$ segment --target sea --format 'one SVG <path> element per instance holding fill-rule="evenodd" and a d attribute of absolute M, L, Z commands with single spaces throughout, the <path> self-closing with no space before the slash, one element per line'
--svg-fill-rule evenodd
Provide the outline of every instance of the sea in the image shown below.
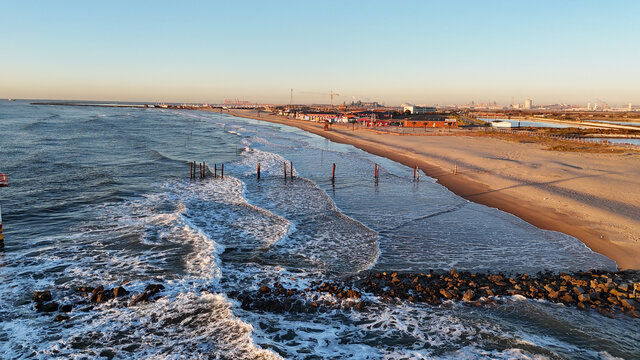
<path fill-rule="evenodd" d="M 289 288 L 304 290 L 314 281 L 338 281 L 376 271 L 421 272 L 450 270 L 533 274 L 540 271 L 568 272 L 592 269 L 616 270 L 615 262 L 591 250 L 574 237 L 538 228 L 512 215 L 460 198 L 424 174 L 415 182 L 412 168 L 292 127 L 212 112 L 159 109 L 30 105 L 28 101 L 0 102 L 0 173 L 7 174 L 10 186 L 0 189 L 4 238 L 0 259 L 0 359 L 448 359 L 640 359 L 640 321 L 622 314 L 609 318 L 597 312 L 514 296 L 480 308 L 449 301 L 437 306 L 384 299 L 364 293 L 371 305 L 361 310 L 347 306 L 311 313 L 246 310 L 229 294 L 235 291 L 256 291 L 262 284 L 279 282 Z M 116 300 L 84 308 L 74 305 L 67 321 L 54 321 L 55 314 L 37 312 L 31 297 L 34 291 L 49 290 L 59 304 L 77 304 L 82 298 L 75 289 L 80 286 L 124 287 L 133 294 L 142 292 L 149 283 L 165 286 L 154 301 L 123 307 Z M 206 162 L 209 176 L 217 168 L 218 178 L 190 179 L 190 161 Z M 375 163 L 381 167 L 378 182 L 374 180 Z M 261 167 L 261 179 L 256 177 L 258 163 Z M 335 183 L 330 180 L 335 163 Z"/>

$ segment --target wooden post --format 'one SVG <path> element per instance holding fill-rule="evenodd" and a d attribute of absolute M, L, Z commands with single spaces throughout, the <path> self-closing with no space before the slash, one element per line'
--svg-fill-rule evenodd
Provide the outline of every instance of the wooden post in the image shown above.
<path fill-rule="evenodd" d="M 203 178 L 206 178 L 206 162 L 203 162 Z"/>
<path fill-rule="evenodd" d="M 290 163 L 290 179 L 293 180 L 293 168 L 291 160 Z"/>
<path fill-rule="evenodd" d="M 194 163 L 190 162 L 190 178 L 194 177 L 193 176 L 193 164 Z"/>
<path fill-rule="evenodd" d="M 287 177 L 287 172 L 286 161 L 283 161 L 283 168 L 284 180 L 286 183 Z"/>
<path fill-rule="evenodd" d="M 454 166 L 454 175 L 458 174 L 457 173 L 457 162 Z"/>
<path fill-rule="evenodd" d="M 217 163 L 214 163 L 214 178 L 217 178 Z"/>
<path fill-rule="evenodd" d="M 331 180 L 332 184 L 335 182 L 335 172 L 336 166 L 334 162 L 333 164 L 332 176 Z"/>
<path fill-rule="evenodd" d="M 420 172 L 418 167 L 416 165 L 417 172 L 416 170 L 417 174 L 417 178 L 416 181 L 419 182 L 420 176 Z"/>
<path fill-rule="evenodd" d="M 257 179 L 259 182 L 260 178 L 260 163 L 258 163 L 257 166 Z"/>
<path fill-rule="evenodd" d="M 416 178 L 416 172 L 417 166 L 418 165 L 414 166 L 413 171 L 413 177 L 415 181 Z"/>
<path fill-rule="evenodd" d="M 222 163 L 221 166 L 221 178 L 224 178 L 224 163 Z"/>

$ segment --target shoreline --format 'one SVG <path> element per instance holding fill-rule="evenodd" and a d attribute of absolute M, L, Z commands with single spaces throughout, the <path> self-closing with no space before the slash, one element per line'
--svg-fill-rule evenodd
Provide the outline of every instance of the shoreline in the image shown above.
<path fill-rule="evenodd" d="M 369 153 L 387 158 L 410 167 L 417 165 L 423 172 L 454 193 L 470 201 L 508 212 L 541 229 L 556 231 L 576 237 L 591 249 L 614 260 L 620 269 L 640 269 L 640 243 L 638 239 L 640 232 L 640 207 L 640 194 L 613 199 L 606 204 L 607 198 L 599 195 L 598 186 L 604 186 L 609 179 L 602 174 L 566 174 L 567 179 L 552 179 L 568 169 L 577 171 L 584 168 L 575 164 L 580 164 L 584 158 L 592 157 L 598 166 L 612 161 L 611 154 L 583 154 L 561 153 L 572 159 L 559 160 L 558 152 L 548 151 L 535 144 L 516 144 L 493 138 L 460 136 L 402 136 L 382 134 L 367 130 L 352 130 L 334 127 L 327 132 L 319 124 L 246 110 L 230 110 L 229 115 L 271 122 L 295 127 L 340 143 L 349 144 Z M 520 147 L 523 153 L 538 151 L 550 163 L 559 164 L 548 170 L 539 164 L 519 164 L 508 156 L 494 156 L 505 148 Z M 495 162 L 504 164 L 513 161 L 516 174 L 520 169 L 536 178 L 539 172 L 550 171 L 542 175 L 554 180 L 541 183 L 511 176 L 510 171 L 493 167 Z M 561 183 L 572 183 L 582 180 L 587 183 L 580 193 L 574 196 Z M 626 186 L 636 185 L 640 188 L 640 169 L 620 180 Z M 630 154 L 620 158 L 622 162 L 618 168 L 640 163 L 640 155 Z M 487 151 L 489 160 L 485 161 L 471 152 L 476 148 Z M 616 176 L 625 171 L 613 172 L 611 176 Z M 457 174 L 453 173 L 454 166 L 458 169 Z M 632 216 L 627 212 L 637 210 Z M 595 179 L 596 184 L 588 183 Z M 447 155 L 449 149 L 452 153 Z"/>

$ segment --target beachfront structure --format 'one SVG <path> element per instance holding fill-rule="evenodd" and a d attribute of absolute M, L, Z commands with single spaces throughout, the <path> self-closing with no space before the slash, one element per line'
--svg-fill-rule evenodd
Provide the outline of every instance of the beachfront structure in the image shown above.
<path fill-rule="evenodd" d="M 411 114 L 416 115 L 421 114 L 432 113 L 437 111 L 435 107 L 418 106 L 412 105 L 403 105 L 403 112 L 408 112 Z"/>
<path fill-rule="evenodd" d="M 373 118 L 358 118 L 357 121 L 359 124 L 367 127 L 371 127 L 390 126 L 390 121 L 388 120 L 384 120 L 378 119 L 371 117 Z"/>

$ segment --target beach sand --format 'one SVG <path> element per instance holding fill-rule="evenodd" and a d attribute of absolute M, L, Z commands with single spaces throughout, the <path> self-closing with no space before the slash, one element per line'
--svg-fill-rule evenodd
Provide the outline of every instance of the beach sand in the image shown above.
<path fill-rule="evenodd" d="M 325 137 L 337 142 L 350 144 L 370 153 L 388 158 L 411 167 L 417 165 L 429 176 L 458 195 L 471 201 L 493 207 L 515 215 L 539 228 L 557 231 L 574 236 L 584 242 L 589 248 L 616 261 L 620 269 L 640 269 L 640 154 L 636 152 L 617 153 L 613 154 L 551 151 L 536 143 L 517 143 L 495 138 L 478 136 L 400 136 L 341 126 L 333 126 L 330 131 L 324 131 L 321 124 L 290 119 L 249 110 L 230 110 L 231 115 L 287 124 Z"/>

